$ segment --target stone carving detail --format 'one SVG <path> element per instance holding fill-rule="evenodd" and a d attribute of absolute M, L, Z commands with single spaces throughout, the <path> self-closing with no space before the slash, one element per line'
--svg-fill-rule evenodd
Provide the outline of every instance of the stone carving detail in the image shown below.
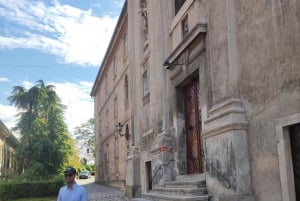
<path fill-rule="evenodd" d="M 148 22 L 147 7 L 147 1 L 145 0 L 141 0 L 140 6 L 140 10 L 139 12 L 141 15 L 143 19 L 143 29 L 146 40 L 147 40 L 148 34 Z"/>

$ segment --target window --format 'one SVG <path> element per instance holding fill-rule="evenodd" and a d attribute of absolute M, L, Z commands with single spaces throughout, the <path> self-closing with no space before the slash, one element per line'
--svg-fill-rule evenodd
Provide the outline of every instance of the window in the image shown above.
<path fill-rule="evenodd" d="M 106 150 L 105 153 L 106 157 L 106 161 L 109 161 L 109 144 L 107 142 L 106 146 Z"/>
<path fill-rule="evenodd" d="M 128 46 L 127 42 L 128 38 L 127 39 L 127 34 L 125 34 L 123 38 L 123 57 L 126 58 L 127 56 L 128 47 L 126 46 Z"/>
<path fill-rule="evenodd" d="M 181 24 L 182 28 L 182 38 L 184 38 L 188 35 L 189 31 L 188 20 L 188 16 L 187 16 L 182 20 Z"/>
<path fill-rule="evenodd" d="M 129 132 L 129 128 L 128 124 L 126 124 L 125 135 L 126 140 L 129 140 L 130 135 Z"/>
<path fill-rule="evenodd" d="M 108 133 L 108 126 L 109 122 L 108 124 L 108 118 L 109 112 L 110 111 L 106 110 L 106 123 L 105 127 L 106 129 L 106 133 Z"/>
<path fill-rule="evenodd" d="M 127 107 L 129 103 L 129 93 L 128 89 L 129 91 L 128 86 L 128 77 L 129 76 L 125 75 L 125 78 L 124 83 L 125 81 L 124 86 L 124 93 L 125 93 L 124 97 L 125 107 Z"/>
<path fill-rule="evenodd" d="M 115 97 L 114 102 L 114 124 L 116 125 L 117 124 L 118 112 L 118 104 L 117 97 Z"/>
<path fill-rule="evenodd" d="M 117 68 L 116 61 L 116 57 L 114 57 L 113 62 L 114 76 L 115 79 L 117 76 Z"/>
<path fill-rule="evenodd" d="M 108 95 L 108 81 L 107 77 L 108 77 L 106 73 L 105 78 L 105 95 Z"/>
<path fill-rule="evenodd" d="M 119 144 L 118 137 L 116 137 L 115 140 L 115 158 L 119 158 Z"/>
<path fill-rule="evenodd" d="M 145 0 L 140 0 L 140 9 L 139 13 L 141 14 L 143 23 L 142 24 L 142 28 L 145 39 L 145 41 L 147 41 L 148 35 L 148 20 L 147 5 L 147 1 Z"/>
<path fill-rule="evenodd" d="M 187 0 L 175 0 L 175 15 L 176 15 L 185 2 Z"/>
<path fill-rule="evenodd" d="M 148 95 L 149 93 L 149 84 L 148 75 L 148 71 L 146 71 L 148 70 L 144 71 L 143 76 L 143 95 L 144 97 Z"/>

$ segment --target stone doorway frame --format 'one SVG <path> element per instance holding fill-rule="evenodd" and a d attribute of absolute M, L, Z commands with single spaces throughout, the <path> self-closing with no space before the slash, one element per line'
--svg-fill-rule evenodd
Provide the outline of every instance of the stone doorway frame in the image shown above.
<path fill-rule="evenodd" d="M 289 127 L 296 124 L 300 123 L 300 113 L 297 113 L 292 115 L 277 119 L 275 122 L 276 134 L 278 157 L 279 165 L 280 177 L 282 196 L 282 200 L 285 201 L 296 201 L 295 187 L 294 178 L 291 148 Z"/>

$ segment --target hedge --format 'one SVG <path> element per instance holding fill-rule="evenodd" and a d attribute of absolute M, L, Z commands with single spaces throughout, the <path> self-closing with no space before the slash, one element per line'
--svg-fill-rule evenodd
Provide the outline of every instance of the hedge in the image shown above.
<path fill-rule="evenodd" d="M 0 185 L 0 201 L 6 201 L 19 198 L 41 197 L 48 196 L 56 196 L 58 193 L 60 187 L 64 185 L 64 180 L 55 179 L 57 180 L 47 181 L 41 181 L 19 182 L 5 182 L 7 183 L 1 182 Z"/>

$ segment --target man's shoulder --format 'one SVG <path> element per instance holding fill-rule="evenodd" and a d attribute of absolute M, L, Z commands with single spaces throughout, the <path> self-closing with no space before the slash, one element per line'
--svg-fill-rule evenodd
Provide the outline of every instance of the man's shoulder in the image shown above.
<path fill-rule="evenodd" d="M 67 188 L 67 184 L 64 185 L 59 189 L 63 190 L 61 189 L 66 189 Z"/>
<path fill-rule="evenodd" d="M 83 190 L 86 191 L 85 187 L 82 186 L 76 183 L 74 185 L 75 187 Z"/>

